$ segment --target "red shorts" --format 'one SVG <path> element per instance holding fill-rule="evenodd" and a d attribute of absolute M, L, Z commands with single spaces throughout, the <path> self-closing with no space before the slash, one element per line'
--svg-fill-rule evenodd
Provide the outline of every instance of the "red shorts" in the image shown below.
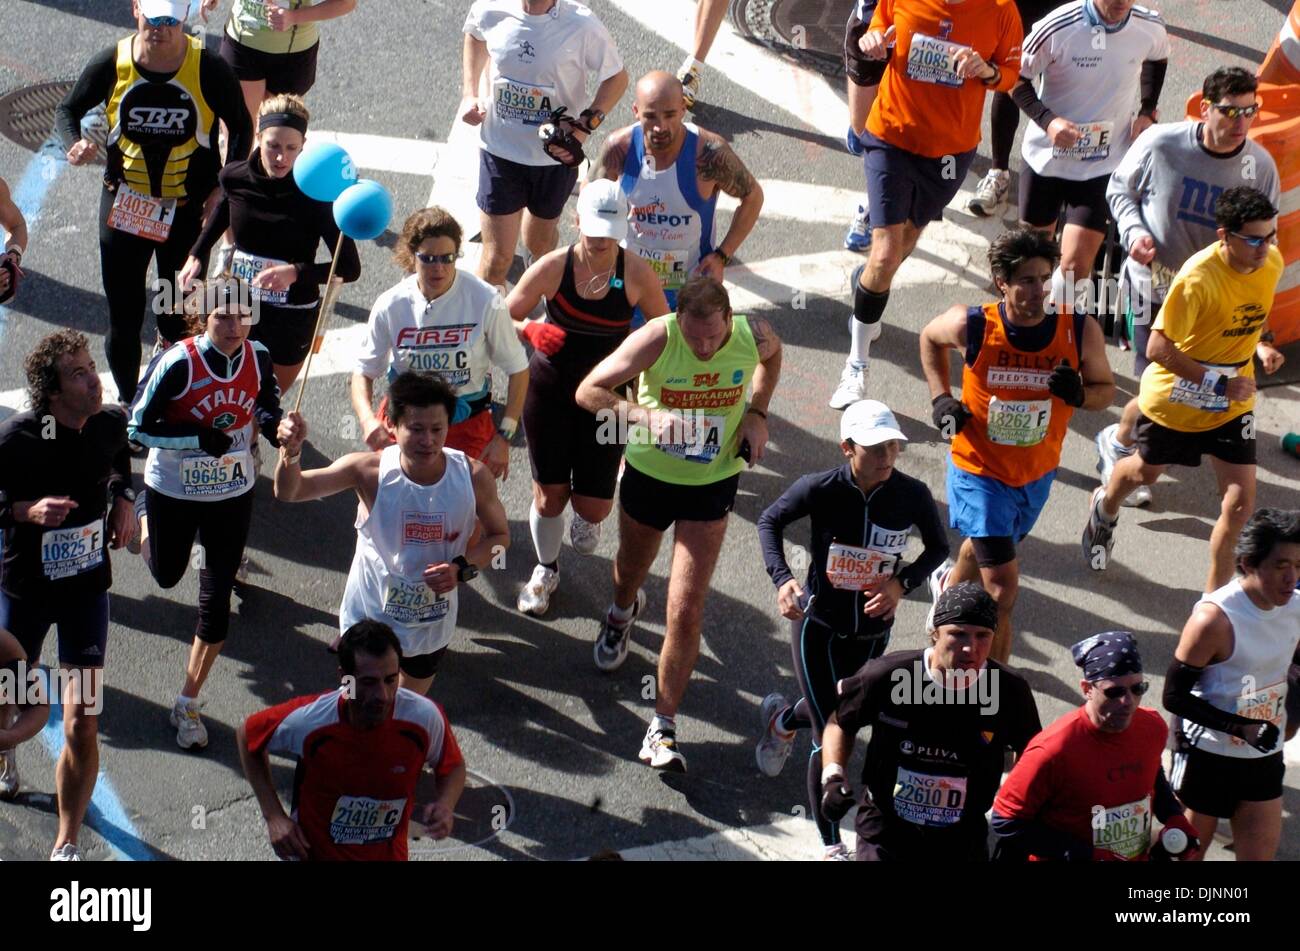
<path fill-rule="evenodd" d="M 496 432 L 490 408 L 479 412 L 460 423 L 450 426 L 445 446 L 465 453 L 469 458 L 479 460 Z M 380 419 L 386 419 L 387 397 L 382 397 L 376 414 Z"/>

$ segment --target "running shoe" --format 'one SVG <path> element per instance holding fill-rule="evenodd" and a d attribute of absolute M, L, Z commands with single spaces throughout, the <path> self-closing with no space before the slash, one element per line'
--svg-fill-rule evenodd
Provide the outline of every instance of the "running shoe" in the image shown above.
<path fill-rule="evenodd" d="M 846 846 L 842 843 L 837 843 L 833 845 L 824 847 L 822 858 L 823 861 L 854 861 L 854 856 L 848 852 Z"/>
<path fill-rule="evenodd" d="M 1082 551 L 1085 559 L 1094 571 L 1104 571 L 1107 567 L 1114 542 L 1113 533 L 1119 518 L 1110 519 L 1103 515 L 1100 509 L 1101 501 L 1104 497 L 1105 489 L 1100 487 L 1092 494 L 1088 521 L 1082 536 Z"/>
<path fill-rule="evenodd" d="M 1114 437 L 1118 430 L 1118 424 L 1111 424 L 1098 433 L 1095 440 L 1098 453 L 1097 468 L 1100 474 L 1102 487 L 1108 486 L 1114 467 L 1120 459 L 1130 455 L 1133 450 L 1126 452 L 1120 452 Z M 1127 507 L 1142 507 L 1150 504 L 1151 498 L 1150 488 L 1142 484 L 1120 503 Z"/>
<path fill-rule="evenodd" d="M 931 572 L 927 579 L 932 603 L 927 615 L 926 626 L 926 631 L 931 633 L 934 629 L 934 618 L 938 599 L 944 589 L 947 585 L 950 573 L 954 567 L 954 561 L 950 558 L 946 558 L 943 563 Z"/>
<path fill-rule="evenodd" d="M 683 66 L 678 78 L 682 85 L 684 104 L 687 109 L 693 109 L 701 94 L 702 84 L 701 70 L 690 61 L 682 65 Z"/>
<path fill-rule="evenodd" d="M 0 800 L 11 801 L 17 796 L 20 789 L 20 778 L 16 761 L 16 750 L 10 749 L 8 750 L 0 750 Z"/>
<path fill-rule="evenodd" d="M 856 363 L 847 359 L 838 386 L 829 401 L 830 409 L 842 410 L 855 403 L 866 398 L 868 369 L 867 364 Z"/>
<path fill-rule="evenodd" d="M 601 671 L 611 672 L 619 668 L 625 660 L 630 646 L 630 634 L 635 621 L 644 608 L 646 601 L 644 591 L 639 590 L 634 603 L 632 617 L 624 622 L 616 622 L 609 613 L 601 626 L 594 648 L 594 662 Z"/>
<path fill-rule="evenodd" d="M 50 862 L 78 862 L 82 861 L 81 853 L 77 845 L 70 843 L 65 843 L 64 845 L 53 850 L 50 857 Z"/>
<path fill-rule="evenodd" d="M 763 727 L 763 735 L 756 747 L 756 759 L 759 770 L 766 776 L 773 777 L 779 775 L 793 748 L 795 736 L 793 731 L 782 736 L 777 720 L 781 714 L 789 705 L 785 697 L 777 692 L 773 692 L 762 700 L 760 711 Z"/>
<path fill-rule="evenodd" d="M 187 705 L 177 702 L 172 709 L 170 715 L 170 722 L 177 730 L 177 742 L 179 747 L 187 750 L 196 747 L 202 749 L 208 745 L 208 734 L 200 716 L 203 702 L 195 701 Z"/>
<path fill-rule="evenodd" d="M 569 537 L 572 546 L 577 553 L 584 555 L 593 554 L 597 548 L 600 540 L 602 528 L 601 523 L 589 523 L 574 511 L 569 526 Z"/>
<path fill-rule="evenodd" d="M 236 572 L 235 581 L 236 586 L 242 587 L 247 585 L 250 571 L 250 560 L 247 555 L 243 555 Z"/>
<path fill-rule="evenodd" d="M 991 169 L 978 183 L 973 197 L 967 202 L 967 210 L 980 217 L 991 217 L 1006 202 L 1009 191 L 1009 171 Z"/>
<path fill-rule="evenodd" d="M 868 206 L 859 204 L 844 241 L 845 249 L 856 252 L 865 252 L 870 248 L 872 241 L 872 232 L 870 224 Z"/>
<path fill-rule="evenodd" d="M 550 597 L 558 587 L 559 572 L 537 564 L 529 581 L 522 588 L 517 599 L 517 611 L 537 617 L 543 616 L 548 610 Z"/>
<path fill-rule="evenodd" d="M 686 773 L 686 760 L 676 745 L 675 731 L 670 729 L 654 730 L 648 727 L 639 755 L 640 760 L 655 769 L 682 773 Z"/>

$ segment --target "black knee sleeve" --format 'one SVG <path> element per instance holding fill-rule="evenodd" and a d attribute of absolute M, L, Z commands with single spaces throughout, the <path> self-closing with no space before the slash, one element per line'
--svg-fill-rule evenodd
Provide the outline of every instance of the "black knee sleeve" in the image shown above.
<path fill-rule="evenodd" d="M 864 289 L 859 282 L 854 289 L 854 316 L 856 320 L 868 325 L 875 324 L 881 320 L 890 295 L 888 290 L 879 293 Z"/>

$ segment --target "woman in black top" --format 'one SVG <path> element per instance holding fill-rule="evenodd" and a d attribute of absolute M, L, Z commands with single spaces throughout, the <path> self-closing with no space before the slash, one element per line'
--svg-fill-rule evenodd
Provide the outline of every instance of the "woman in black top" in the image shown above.
<path fill-rule="evenodd" d="M 229 226 L 234 237 L 234 256 L 229 267 L 234 276 L 251 283 L 258 307 L 250 339 L 263 343 L 270 352 L 281 394 L 293 384 L 311 346 L 320 299 L 319 287 L 329 278 L 330 262 L 315 263 L 317 248 L 323 239 L 332 253 L 339 235 L 331 203 L 314 200 L 300 191 L 291 170 L 303 147 L 309 115 L 300 97 L 280 94 L 264 101 L 258 115 L 257 147 L 248 160 L 229 163 L 219 176 L 224 198 L 192 248 L 180 277 L 183 287 L 201 277 L 202 264 L 216 240 Z M 335 276 L 344 282 L 353 282 L 360 276 L 360 262 L 354 241 L 345 237 Z"/>

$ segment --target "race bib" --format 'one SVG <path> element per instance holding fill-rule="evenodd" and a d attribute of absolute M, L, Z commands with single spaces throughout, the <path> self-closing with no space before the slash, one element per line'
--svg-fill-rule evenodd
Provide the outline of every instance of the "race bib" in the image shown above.
<path fill-rule="evenodd" d="M 868 548 L 850 546 L 833 541 L 828 550 L 826 575 L 833 587 L 843 590 L 863 591 L 892 576 L 897 559 L 895 555 Z"/>
<path fill-rule="evenodd" d="M 1186 405 L 1202 411 L 1218 413 L 1225 412 L 1230 408 L 1231 402 L 1226 394 L 1220 395 L 1209 389 L 1203 389 L 1201 382 L 1194 382 L 1175 376 L 1174 385 L 1169 397 L 1171 403 Z M 1226 379 L 1235 376 L 1237 372 L 1236 367 L 1205 364 L 1201 365 L 1207 369 L 1217 371 Z"/>
<path fill-rule="evenodd" d="M 104 525 L 101 521 L 83 526 L 53 529 L 42 532 L 41 549 L 42 569 L 45 577 L 51 580 L 73 576 L 92 570 L 104 562 Z"/>
<path fill-rule="evenodd" d="M 680 290 L 686 282 L 688 275 L 687 263 L 690 256 L 690 251 L 679 249 L 666 250 L 637 247 L 637 253 L 650 264 L 664 289 L 669 290 Z"/>
<path fill-rule="evenodd" d="M 391 839 L 394 835 L 406 808 L 406 799 L 378 800 L 367 797 L 341 796 L 336 802 L 329 825 L 329 833 L 332 841 L 339 845 L 361 845 Z"/>
<path fill-rule="evenodd" d="M 411 582 L 391 576 L 387 581 L 383 613 L 398 623 L 407 625 L 428 624 L 439 621 L 447 615 L 450 604 L 449 600 L 437 594 L 423 581 Z"/>
<path fill-rule="evenodd" d="M 711 463 L 718 457 L 727 419 L 726 415 L 710 415 L 701 413 L 685 412 L 678 417 L 682 422 L 674 426 L 675 435 L 681 435 L 681 441 L 669 443 L 659 442 L 656 447 L 670 455 L 689 462 L 705 464 Z"/>
<path fill-rule="evenodd" d="M 122 182 L 118 187 L 113 206 L 109 214 L 107 223 L 111 228 L 161 243 L 167 240 L 175 215 L 177 203 L 175 198 L 155 198 L 138 193 Z"/>
<path fill-rule="evenodd" d="M 941 827 L 954 825 L 961 819 L 967 788 L 967 778 L 924 774 L 899 766 L 893 798 L 894 811 L 898 817 L 914 824 L 931 827 Z"/>
<path fill-rule="evenodd" d="M 224 497 L 238 494 L 248 488 L 254 475 L 252 455 L 246 451 L 226 453 L 220 459 L 208 456 L 187 457 L 181 460 L 181 486 L 185 497 Z"/>
<path fill-rule="evenodd" d="M 1240 696 L 1236 699 L 1236 714 L 1254 720 L 1263 720 L 1273 723 L 1281 732 L 1285 718 L 1285 704 L 1288 684 L 1284 681 L 1257 690 L 1252 694 Z M 1231 740 L 1233 746 L 1245 746 L 1244 741 L 1234 735 Z"/>
<path fill-rule="evenodd" d="M 272 258 L 261 257 L 239 250 L 235 250 L 230 267 L 232 275 L 248 283 L 254 299 L 273 305 L 287 304 L 289 291 L 264 289 L 253 287 L 252 282 L 261 272 L 270 268 L 289 264 L 287 262 Z"/>
<path fill-rule="evenodd" d="M 1150 845 L 1151 815 L 1149 796 L 1137 801 L 1095 812 L 1092 818 L 1094 847 L 1107 850 L 1129 859 L 1133 859 L 1145 853 Z"/>
<path fill-rule="evenodd" d="M 911 38 L 907 66 L 907 74 L 910 79 L 953 87 L 961 87 L 966 80 L 957 72 L 955 61 L 958 54 L 970 47 L 915 32 Z"/>
<path fill-rule="evenodd" d="M 1040 444 L 1046 436 L 1049 428 L 1052 407 L 1051 400 L 1021 401 L 1004 401 L 994 396 L 989 403 L 987 431 L 989 440 L 996 444 L 1024 447 Z"/>
<path fill-rule="evenodd" d="M 1078 124 L 1079 137 L 1072 146 L 1065 148 L 1053 148 L 1053 157 L 1082 161 L 1099 161 L 1108 157 L 1113 130 L 1114 122 L 1094 122 Z"/>
<path fill-rule="evenodd" d="M 494 110 L 499 121 L 537 126 L 548 120 L 553 110 L 555 91 L 553 86 L 519 82 L 502 76 L 496 79 L 493 90 Z"/>
<path fill-rule="evenodd" d="M 468 349 L 460 349 L 398 348 L 397 353 L 399 361 L 406 369 L 421 372 L 436 372 L 453 388 L 463 387 L 471 382 L 470 354 Z"/>

